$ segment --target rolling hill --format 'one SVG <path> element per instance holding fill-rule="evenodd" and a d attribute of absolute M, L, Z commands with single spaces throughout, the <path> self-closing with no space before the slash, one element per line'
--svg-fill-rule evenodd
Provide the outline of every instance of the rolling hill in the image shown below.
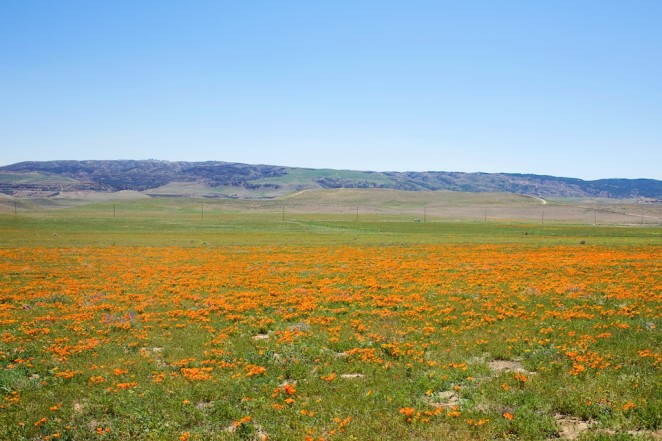
<path fill-rule="evenodd" d="M 53 196 L 69 192 L 115 192 L 125 190 L 138 191 L 153 197 L 166 196 L 192 196 L 222 198 L 273 198 L 308 189 L 357 188 L 376 188 L 415 191 L 447 190 L 469 192 L 505 192 L 529 195 L 538 197 L 645 198 L 657 200 L 662 199 L 662 181 L 650 179 L 605 179 L 590 181 L 572 178 L 527 174 L 495 173 L 469 173 L 436 171 L 420 172 L 386 172 L 299 168 L 268 165 L 255 165 L 215 161 L 199 162 L 174 162 L 153 160 L 63 161 L 23 162 L 0 167 L 0 193 L 21 197 L 39 196 Z"/>

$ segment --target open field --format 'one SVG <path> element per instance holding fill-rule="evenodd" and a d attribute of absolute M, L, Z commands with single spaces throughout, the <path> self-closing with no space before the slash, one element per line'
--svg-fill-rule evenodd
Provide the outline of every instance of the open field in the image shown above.
<path fill-rule="evenodd" d="M 662 204 L 648 204 L 633 200 L 611 199 L 567 199 L 545 200 L 530 196 L 506 193 L 474 193 L 443 191 L 423 191 L 419 192 L 372 189 L 305 190 L 274 199 L 247 199 L 168 197 L 170 193 L 183 192 L 183 187 L 171 186 L 163 190 L 162 197 L 149 197 L 142 193 L 133 191 L 122 191 L 113 193 L 93 192 L 71 192 L 48 198 L 0 198 L 0 214 L 43 217 L 49 211 L 59 210 L 58 217 L 141 218 L 154 218 L 201 219 L 222 221 L 244 217 L 257 217 L 272 220 L 289 220 L 314 219 L 332 221 L 411 221 L 418 219 L 423 222 L 452 221 L 586 225 L 662 226 Z M 151 190 L 146 193 L 154 195 L 159 193 Z M 188 187 L 196 187 L 189 183 Z"/>
<path fill-rule="evenodd" d="M 484 195 L 472 201 L 454 193 L 416 200 L 391 192 L 372 199 L 361 192 L 338 192 L 321 202 L 319 193 L 305 192 L 280 201 L 204 201 L 189 199 L 149 199 L 93 202 L 8 200 L 0 215 L 0 440 L 215 440 L 270 439 L 275 440 L 662 439 L 662 227 L 623 221 L 612 227 L 562 219 L 518 216 L 519 210 L 541 210 L 541 201 L 514 195 Z M 596 216 L 618 216 L 635 205 L 611 204 Z M 643 219 L 659 218 L 659 208 L 645 206 Z M 486 221 L 473 213 L 487 210 L 496 215 Z"/>

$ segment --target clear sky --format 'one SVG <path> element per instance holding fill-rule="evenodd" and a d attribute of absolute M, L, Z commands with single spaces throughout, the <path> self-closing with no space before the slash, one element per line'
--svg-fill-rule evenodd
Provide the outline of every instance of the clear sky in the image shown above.
<path fill-rule="evenodd" d="M 177 1 L 1 0 L 0 5 L 0 165 L 29 160 L 84 159 L 118 159 L 209 160 L 308 167 L 387 171 L 466 171 L 535 173 L 591 179 L 616 177 L 662 179 L 662 0 L 459 1 L 315 0 Z"/>

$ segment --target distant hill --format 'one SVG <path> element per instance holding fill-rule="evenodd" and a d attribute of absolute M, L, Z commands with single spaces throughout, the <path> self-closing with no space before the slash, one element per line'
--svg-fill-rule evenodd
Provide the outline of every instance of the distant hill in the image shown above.
<path fill-rule="evenodd" d="M 650 179 L 605 179 L 590 181 L 572 178 L 527 174 L 493 173 L 469 173 L 434 171 L 424 172 L 385 172 L 298 168 L 266 165 L 254 165 L 214 161 L 202 162 L 175 162 L 152 160 L 64 161 L 22 162 L 0 168 L 0 193 L 18 196 L 53 196 L 65 192 L 113 192 L 123 190 L 139 191 L 151 196 L 195 196 L 225 198 L 271 198 L 313 188 L 378 188 L 417 191 L 448 190 L 470 192 L 507 192 L 542 197 L 585 197 L 662 199 L 662 181 Z"/>

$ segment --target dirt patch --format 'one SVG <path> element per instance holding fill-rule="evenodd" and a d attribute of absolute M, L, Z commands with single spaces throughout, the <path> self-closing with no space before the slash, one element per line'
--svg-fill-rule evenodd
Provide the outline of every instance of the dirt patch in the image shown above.
<path fill-rule="evenodd" d="M 654 431 L 644 430 L 631 430 L 624 433 L 628 433 L 627 434 L 637 438 L 641 438 L 646 437 L 655 440 L 662 440 L 662 429 Z M 613 436 L 618 434 L 618 432 L 611 430 L 605 430 L 600 432 L 608 435 Z"/>
<path fill-rule="evenodd" d="M 425 397 L 426 403 L 431 406 L 445 408 L 453 408 L 459 405 L 459 398 L 458 394 L 454 391 L 441 391 L 443 392 L 438 392 Z"/>
<path fill-rule="evenodd" d="M 200 401 L 202 402 L 198 402 L 195 406 L 198 410 L 206 410 L 211 408 L 214 406 L 213 402 L 208 402 Z"/>
<path fill-rule="evenodd" d="M 141 353 L 142 353 L 146 355 L 154 354 L 158 354 L 162 353 L 164 348 L 160 347 L 154 347 L 150 348 L 146 347 L 141 347 L 143 348 L 140 348 Z"/>
<path fill-rule="evenodd" d="M 510 372 L 528 374 L 533 374 L 533 372 L 526 370 L 522 364 L 522 363 L 516 360 L 494 360 L 490 362 L 489 361 L 488 366 L 491 371 L 497 374 L 504 372 Z"/>
<path fill-rule="evenodd" d="M 160 347 L 154 347 L 150 348 L 144 347 L 140 349 L 141 355 L 147 357 L 151 357 L 154 361 L 159 369 L 165 369 L 168 365 L 164 361 L 162 356 L 164 348 Z"/>
<path fill-rule="evenodd" d="M 271 337 L 267 334 L 259 334 L 254 336 L 253 335 L 253 340 L 265 340 L 270 338 Z"/>
<path fill-rule="evenodd" d="M 559 431 L 559 437 L 562 439 L 576 439 L 584 432 L 588 430 L 595 423 L 592 421 L 584 421 L 579 418 L 567 415 L 556 414 L 554 417 Z"/>
<path fill-rule="evenodd" d="M 638 438 L 647 438 L 655 440 L 662 440 L 662 429 L 654 431 L 646 430 L 632 430 L 620 432 L 611 429 L 595 430 L 596 421 L 592 420 L 586 421 L 576 417 L 568 415 L 556 414 L 554 417 L 558 430 L 558 439 L 569 440 L 579 439 L 585 432 L 590 431 L 593 433 L 607 435 L 611 437 L 621 434 L 626 434 Z"/>
<path fill-rule="evenodd" d="M 357 373 L 348 373 L 346 374 L 341 374 L 340 376 L 341 378 L 350 379 L 363 378 L 364 376 L 363 374 Z"/>
<path fill-rule="evenodd" d="M 258 424 L 249 422 L 248 424 L 250 424 L 254 430 L 253 436 L 249 439 L 254 440 L 265 441 L 269 439 L 267 434 L 262 426 Z M 225 431 L 231 433 L 235 433 L 240 424 L 233 423 L 231 426 L 226 427 Z"/>
<path fill-rule="evenodd" d="M 648 436 L 655 440 L 662 440 L 662 429 L 658 429 L 660 430 L 652 431 L 641 430 L 637 431 L 628 431 L 627 433 L 634 436 Z"/>
<path fill-rule="evenodd" d="M 83 404 L 77 401 L 75 401 L 72 408 L 74 414 L 79 414 L 83 412 L 84 408 Z"/>

